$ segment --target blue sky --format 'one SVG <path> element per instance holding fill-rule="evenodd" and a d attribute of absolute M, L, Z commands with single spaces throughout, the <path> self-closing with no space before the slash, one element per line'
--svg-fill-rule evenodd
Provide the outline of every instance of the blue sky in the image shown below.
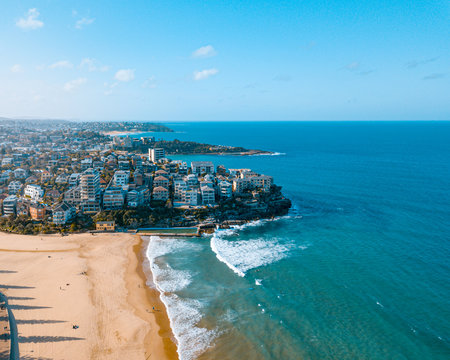
<path fill-rule="evenodd" d="M 94 120 L 357 120 L 450 119 L 450 1 L 387 0 L 371 1 L 330 0 L 276 1 L 167 1 L 78 1 L 48 0 L 34 1 L 2 0 L 0 6 L 0 116 L 26 116 Z"/>

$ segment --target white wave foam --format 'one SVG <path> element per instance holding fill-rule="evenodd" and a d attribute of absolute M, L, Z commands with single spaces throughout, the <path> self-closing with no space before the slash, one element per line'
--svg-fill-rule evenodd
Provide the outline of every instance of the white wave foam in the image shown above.
<path fill-rule="evenodd" d="M 153 283 L 160 293 L 160 297 L 165 306 L 169 319 L 171 327 L 177 343 L 177 350 L 180 360 L 192 360 L 196 358 L 207 349 L 218 335 L 217 329 L 210 330 L 196 325 L 201 321 L 202 317 L 201 309 L 202 305 L 200 301 L 192 299 L 185 299 L 173 293 L 187 287 L 191 281 L 192 276 L 188 271 L 172 269 L 168 264 L 158 265 L 154 260 L 167 254 L 190 249 L 192 250 L 201 249 L 201 246 L 193 243 L 187 240 L 162 238 L 151 236 L 148 244 L 146 253 L 152 273 Z"/>
<path fill-rule="evenodd" d="M 262 153 L 250 155 L 253 156 L 282 156 L 286 155 L 286 153 L 280 152 L 275 152 L 271 153 Z"/>
<path fill-rule="evenodd" d="M 255 284 L 259 286 L 263 285 L 262 284 L 262 279 L 255 279 Z"/>
<path fill-rule="evenodd" d="M 233 271 L 240 276 L 244 277 L 246 272 L 251 269 L 267 265 L 280 260 L 287 256 L 288 251 L 292 248 L 292 244 L 280 244 L 275 240 L 267 240 L 262 238 L 247 240 L 228 241 L 223 239 L 223 236 L 229 234 L 219 230 L 212 235 L 210 245 L 212 250 L 220 261 L 224 263 Z"/>

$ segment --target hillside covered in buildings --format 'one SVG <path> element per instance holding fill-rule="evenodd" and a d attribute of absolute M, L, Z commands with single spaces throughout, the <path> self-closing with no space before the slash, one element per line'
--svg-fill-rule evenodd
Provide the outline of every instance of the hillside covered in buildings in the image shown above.
<path fill-rule="evenodd" d="M 98 128 L 88 129 L 66 127 L 67 123 L 61 122 L 56 130 L 45 128 L 29 131 L 22 126 L 17 130 L 3 128 L 0 134 L 0 153 L 1 157 L 0 196 L 2 215 L 0 219 L 0 230 L 26 234 L 77 231 L 95 229 L 95 224 L 104 221 L 114 222 L 116 227 L 124 229 L 136 229 L 140 227 L 180 227 L 210 224 L 221 226 L 230 223 L 273 217 L 286 214 L 292 204 L 281 194 L 281 188 L 275 185 L 272 176 L 255 172 L 250 169 L 227 169 L 223 166 L 209 162 L 185 162 L 168 158 L 165 153 L 178 153 L 172 143 L 158 142 L 153 138 L 113 137 L 101 134 Z"/>

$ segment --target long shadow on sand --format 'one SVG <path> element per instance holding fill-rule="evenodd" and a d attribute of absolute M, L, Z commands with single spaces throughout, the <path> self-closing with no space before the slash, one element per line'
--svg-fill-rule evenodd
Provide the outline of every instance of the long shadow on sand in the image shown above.
<path fill-rule="evenodd" d="M 9 285 L 0 284 L 0 289 L 33 289 L 36 287 L 25 286 Z"/>
<path fill-rule="evenodd" d="M 56 342 L 73 341 L 82 340 L 86 340 L 83 338 L 75 337 L 55 336 L 30 336 L 26 337 L 19 337 L 19 344 L 22 343 L 37 343 Z"/>
<path fill-rule="evenodd" d="M 32 325 L 39 324 L 52 324 L 61 323 L 65 323 L 68 321 L 60 320 L 34 320 L 36 319 L 30 320 L 24 320 L 16 319 L 16 322 L 18 325 L 23 324 L 28 324 Z"/>
<path fill-rule="evenodd" d="M 10 301 L 27 300 L 33 300 L 36 298 L 32 297 L 25 297 L 13 296 L 9 296 L 8 299 Z"/>
<path fill-rule="evenodd" d="M 0 270 L 0 275 L 2 273 L 6 273 L 4 274 L 9 273 L 17 273 L 17 271 L 7 270 Z"/>
<path fill-rule="evenodd" d="M 44 309 L 48 309 L 52 307 L 44 306 L 37 306 L 19 305 L 9 305 L 10 309 L 15 310 L 31 310 Z"/>

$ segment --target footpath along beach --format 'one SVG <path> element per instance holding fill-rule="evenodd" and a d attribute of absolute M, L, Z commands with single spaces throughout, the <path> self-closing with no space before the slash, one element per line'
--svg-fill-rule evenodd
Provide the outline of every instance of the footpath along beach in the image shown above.
<path fill-rule="evenodd" d="M 20 354 L 22 358 L 37 359 L 176 359 L 177 355 L 168 318 L 158 292 L 146 286 L 146 279 L 142 267 L 142 241 L 139 236 L 128 234 L 80 234 L 67 236 L 51 235 L 27 236 L 1 233 L 0 238 L 0 292 L 7 296 L 18 326 Z"/>

